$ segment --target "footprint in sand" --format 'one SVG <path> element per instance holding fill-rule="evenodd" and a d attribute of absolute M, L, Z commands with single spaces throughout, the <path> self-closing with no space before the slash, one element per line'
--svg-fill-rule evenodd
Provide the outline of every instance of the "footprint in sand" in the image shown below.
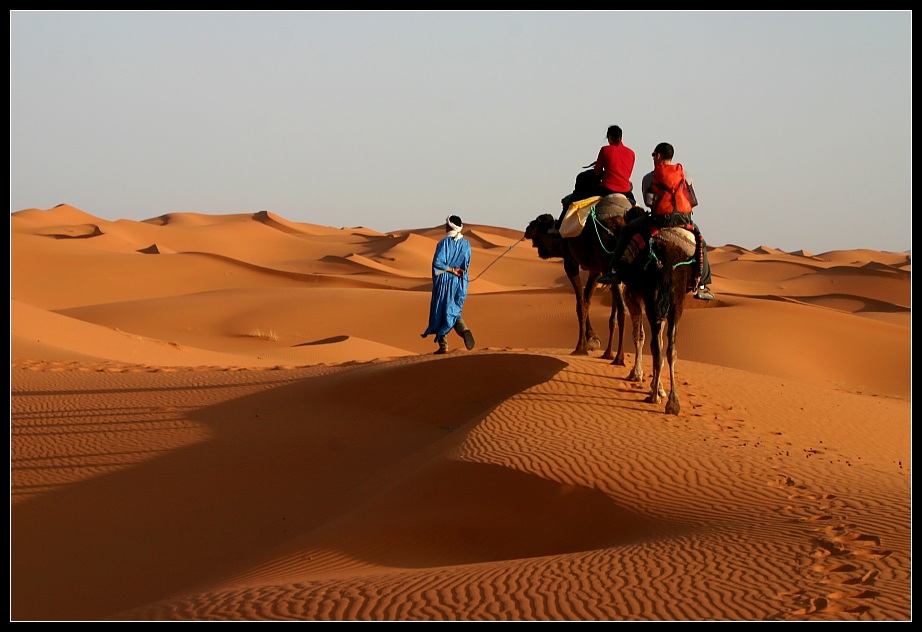
<path fill-rule="evenodd" d="M 831 564 L 818 564 L 811 567 L 811 570 L 816 572 L 825 574 L 840 573 L 851 573 L 860 570 L 860 567 L 850 564 L 837 563 Z"/>
<path fill-rule="evenodd" d="M 855 525 L 845 521 L 844 516 L 836 516 L 827 512 L 832 508 L 844 509 L 846 505 L 833 494 L 814 493 L 790 476 L 780 475 L 766 484 L 788 491 L 788 499 L 796 503 L 784 506 L 783 511 L 803 515 L 792 517 L 792 521 L 817 524 L 813 531 L 819 535 L 812 540 L 813 548 L 806 570 L 819 575 L 818 582 L 833 585 L 839 588 L 824 596 L 810 597 L 803 591 L 788 593 L 794 598 L 792 614 L 804 616 L 820 613 L 844 613 L 856 615 L 863 615 L 871 610 L 871 606 L 855 603 L 856 600 L 873 599 L 880 596 L 879 592 L 869 588 L 876 580 L 880 573 L 878 569 L 862 569 L 857 562 L 877 560 L 890 555 L 892 551 L 880 549 L 880 537 L 863 534 L 854 529 Z M 821 452 L 810 451 L 811 455 Z"/>
<path fill-rule="evenodd" d="M 875 569 L 867 572 L 859 578 L 851 578 L 843 581 L 840 583 L 847 585 L 862 584 L 866 584 L 870 585 L 875 583 L 875 581 L 881 572 Z"/>
<path fill-rule="evenodd" d="M 871 599 L 880 596 L 880 593 L 872 590 L 861 590 L 852 592 L 846 591 L 842 591 L 831 593 L 827 596 L 831 599 Z"/>
<path fill-rule="evenodd" d="M 837 557 L 847 556 L 850 552 L 846 547 L 840 546 L 830 540 L 822 539 L 818 539 L 815 541 L 816 547 L 812 553 L 812 557 L 823 558 L 832 556 Z"/>
<path fill-rule="evenodd" d="M 879 537 L 866 535 L 853 532 L 845 532 L 840 535 L 835 536 L 834 540 L 838 542 L 848 542 L 853 543 L 857 546 L 864 546 L 865 544 L 870 543 L 876 546 L 880 546 L 881 542 Z"/>
<path fill-rule="evenodd" d="M 832 520 L 836 519 L 833 515 L 824 514 L 822 515 L 816 515 L 800 518 L 799 521 L 804 522 L 812 522 L 821 521 Z"/>
<path fill-rule="evenodd" d="M 891 555 L 894 552 L 891 550 L 858 550 L 853 552 L 853 556 L 857 558 L 861 558 L 875 560 L 883 559 Z"/>
<path fill-rule="evenodd" d="M 843 604 L 830 603 L 829 599 L 822 597 L 811 599 L 808 605 L 802 609 L 794 611 L 794 614 L 805 615 L 813 614 L 821 612 L 836 613 L 836 612 L 854 614 L 863 614 L 869 611 L 871 607 L 862 605 L 856 606 L 850 606 Z"/>

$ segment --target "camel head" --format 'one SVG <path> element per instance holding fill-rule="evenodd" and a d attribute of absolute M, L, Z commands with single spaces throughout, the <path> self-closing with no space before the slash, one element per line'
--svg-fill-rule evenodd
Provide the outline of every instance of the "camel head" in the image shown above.
<path fill-rule="evenodd" d="M 558 233 L 550 234 L 548 231 L 553 228 L 556 221 L 552 215 L 548 214 L 543 214 L 531 221 L 525 231 L 525 237 L 531 239 L 533 247 L 537 249 L 540 258 L 545 259 L 558 258 L 563 257 L 564 240 Z"/>

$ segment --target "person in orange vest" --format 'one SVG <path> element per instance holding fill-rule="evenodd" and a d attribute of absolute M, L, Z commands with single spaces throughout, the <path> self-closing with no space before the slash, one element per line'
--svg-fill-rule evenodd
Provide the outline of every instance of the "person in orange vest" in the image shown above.
<path fill-rule="evenodd" d="M 706 245 L 697 226 L 692 219 L 692 210 L 698 203 L 691 178 L 680 163 L 673 163 L 674 149 L 670 143 L 658 143 L 652 154 L 655 169 L 643 177 L 642 188 L 645 203 L 650 210 L 650 214 L 633 220 L 624 227 L 612 256 L 612 267 L 597 280 L 601 283 L 614 284 L 619 282 L 619 270 L 629 262 L 625 260 L 625 252 L 633 236 L 641 231 L 645 232 L 652 228 L 682 227 L 689 230 L 695 235 L 700 256 L 700 279 L 693 298 L 704 300 L 715 300 L 708 286 L 712 281 Z"/>

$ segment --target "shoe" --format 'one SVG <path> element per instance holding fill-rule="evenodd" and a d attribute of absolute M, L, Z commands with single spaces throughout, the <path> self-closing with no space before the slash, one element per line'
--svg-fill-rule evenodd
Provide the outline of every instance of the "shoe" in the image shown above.
<path fill-rule="evenodd" d="M 715 297 L 708 288 L 707 286 L 701 284 L 696 290 L 693 296 L 695 299 L 704 300 L 714 300 Z"/>
<path fill-rule="evenodd" d="M 472 332 L 468 329 L 462 333 L 466 349 L 469 351 L 473 349 L 475 345 L 475 341 Z"/>
<path fill-rule="evenodd" d="M 445 347 L 439 347 L 439 349 L 433 353 L 436 355 L 446 354 L 447 352 L 447 348 Z"/>
<path fill-rule="evenodd" d="M 609 271 L 600 276 L 597 280 L 598 283 L 610 285 L 616 285 L 620 283 L 617 272 L 615 271 Z"/>

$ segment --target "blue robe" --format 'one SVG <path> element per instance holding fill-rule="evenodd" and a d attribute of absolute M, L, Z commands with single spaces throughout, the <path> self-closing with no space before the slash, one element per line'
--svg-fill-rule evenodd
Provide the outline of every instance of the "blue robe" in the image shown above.
<path fill-rule="evenodd" d="M 437 244 L 432 263 L 432 291 L 428 329 L 420 336 L 425 337 L 430 334 L 436 334 L 437 337 L 446 335 L 454 326 L 460 316 L 467 294 L 469 279 L 468 272 L 471 259 L 471 246 L 467 239 L 463 238 L 456 240 L 448 235 Z M 445 270 L 449 268 L 462 268 L 465 274 L 461 278 Z"/>

